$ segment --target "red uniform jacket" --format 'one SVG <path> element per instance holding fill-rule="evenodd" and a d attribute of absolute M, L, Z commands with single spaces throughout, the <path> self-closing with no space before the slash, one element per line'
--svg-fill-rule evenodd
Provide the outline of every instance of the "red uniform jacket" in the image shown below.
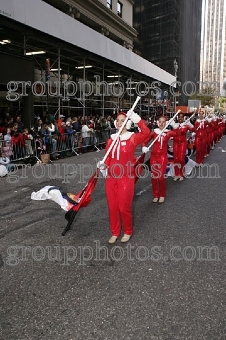
<path fill-rule="evenodd" d="M 145 140 L 148 139 L 151 133 L 149 129 L 143 120 L 140 120 L 138 125 L 141 131 L 137 133 L 130 132 L 128 131 L 120 135 L 118 140 L 112 149 L 110 154 L 105 162 L 109 169 L 109 175 L 119 176 L 128 175 L 134 174 L 134 166 L 136 159 L 134 154 L 136 149 L 138 145 L 144 143 Z M 107 142 L 106 147 L 107 151 L 117 134 L 113 134 Z"/>

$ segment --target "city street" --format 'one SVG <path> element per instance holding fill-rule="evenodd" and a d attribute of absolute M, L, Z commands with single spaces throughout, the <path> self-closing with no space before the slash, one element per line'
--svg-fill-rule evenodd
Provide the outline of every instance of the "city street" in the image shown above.
<path fill-rule="evenodd" d="M 96 164 L 95 158 L 102 159 L 104 151 L 92 152 L 55 161 L 49 165 L 38 165 L 32 168 L 20 169 L 10 177 L 0 178 L 1 193 L 0 256 L 1 290 L 0 339 L 5 340 L 138 340 L 226 340 L 225 292 L 226 276 L 226 233 L 225 210 L 226 184 L 226 137 L 224 137 L 205 160 L 208 166 L 204 169 L 195 168 L 191 177 L 181 182 L 174 182 L 172 178 L 167 178 L 167 196 L 164 204 L 154 204 L 150 183 L 150 175 L 140 178 L 136 185 L 133 205 L 134 227 L 134 234 L 128 244 L 121 244 L 120 239 L 113 245 L 108 245 L 110 235 L 107 206 L 103 178 L 98 179 L 90 204 L 79 211 L 70 231 L 63 237 L 61 233 L 66 225 L 65 212 L 53 201 L 31 201 L 31 193 L 47 185 L 53 185 L 61 188 L 66 192 L 77 193 L 83 188 Z M 56 172 L 58 178 L 52 178 Z M 85 177 L 81 175 L 84 169 Z"/>

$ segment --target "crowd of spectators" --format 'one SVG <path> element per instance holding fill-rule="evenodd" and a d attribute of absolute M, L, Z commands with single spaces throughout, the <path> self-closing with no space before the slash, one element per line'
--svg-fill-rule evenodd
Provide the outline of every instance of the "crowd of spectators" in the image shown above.
<path fill-rule="evenodd" d="M 105 117 L 99 115 L 93 116 L 77 116 L 73 115 L 66 117 L 66 115 L 48 114 L 45 112 L 41 114 L 36 114 L 33 126 L 29 127 L 24 124 L 23 117 L 20 113 L 14 115 L 10 114 L 0 116 L 0 152 L 3 152 L 5 157 L 12 162 L 31 157 L 40 158 L 42 154 L 49 154 L 52 160 L 78 154 L 84 153 L 88 151 L 98 151 L 104 147 L 106 142 L 112 133 L 115 133 L 115 128 L 114 121 L 115 117 L 110 115 Z M 152 131 L 156 126 L 155 118 L 144 118 L 147 124 Z M 136 127 L 132 128 L 136 131 Z"/>
<path fill-rule="evenodd" d="M 34 125 L 30 127 L 25 126 L 22 115 L 18 114 L 14 115 L 0 116 L 0 151 L 4 153 L 9 160 L 14 161 L 33 156 L 39 159 L 42 153 L 49 153 L 52 159 L 61 158 L 77 153 L 83 153 L 92 150 L 100 150 L 105 144 L 110 135 L 115 128 L 114 123 L 114 117 L 110 116 L 106 117 L 96 116 L 75 116 L 67 117 L 63 115 L 56 116 L 44 113 L 35 117 Z"/>

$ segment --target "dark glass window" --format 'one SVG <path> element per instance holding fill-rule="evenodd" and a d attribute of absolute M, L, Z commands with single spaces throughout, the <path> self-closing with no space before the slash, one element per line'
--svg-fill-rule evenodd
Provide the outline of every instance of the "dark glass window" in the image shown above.
<path fill-rule="evenodd" d="M 107 0 L 107 7 L 110 9 L 112 9 L 112 0 Z"/>
<path fill-rule="evenodd" d="M 119 1 L 118 0 L 117 7 L 117 12 L 118 16 L 122 17 L 122 10 L 123 4 Z"/>

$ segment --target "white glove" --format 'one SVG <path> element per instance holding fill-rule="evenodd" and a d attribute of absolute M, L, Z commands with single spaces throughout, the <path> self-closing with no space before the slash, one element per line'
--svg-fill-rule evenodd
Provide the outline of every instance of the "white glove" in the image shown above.
<path fill-rule="evenodd" d="M 107 166 L 106 165 L 103 161 L 99 161 L 97 164 L 97 168 L 99 168 L 101 170 L 105 170 Z"/>
<path fill-rule="evenodd" d="M 134 112 L 135 111 L 129 110 L 126 115 L 128 115 L 126 116 L 130 119 L 132 115 Z"/>
<path fill-rule="evenodd" d="M 173 119 L 170 123 L 170 127 L 171 125 L 174 129 L 178 127 L 178 125 Z"/>
<path fill-rule="evenodd" d="M 189 120 L 187 124 L 190 128 L 193 128 L 194 127 Z"/>
<path fill-rule="evenodd" d="M 127 113 L 127 117 L 135 124 L 139 123 L 139 122 L 141 119 L 141 117 L 133 111 L 131 110 L 130 109 Z"/>
<path fill-rule="evenodd" d="M 177 129 L 179 127 L 179 123 L 176 123 L 174 120 L 173 123 L 170 123 L 170 127 L 171 125 L 173 129 Z"/>
<path fill-rule="evenodd" d="M 142 148 L 142 153 L 146 153 L 149 152 L 149 148 L 145 146 L 143 147 Z"/>
<path fill-rule="evenodd" d="M 103 170 L 101 168 L 100 171 L 103 177 L 106 178 L 108 173 L 108 169 L 107 168 Z"/>

